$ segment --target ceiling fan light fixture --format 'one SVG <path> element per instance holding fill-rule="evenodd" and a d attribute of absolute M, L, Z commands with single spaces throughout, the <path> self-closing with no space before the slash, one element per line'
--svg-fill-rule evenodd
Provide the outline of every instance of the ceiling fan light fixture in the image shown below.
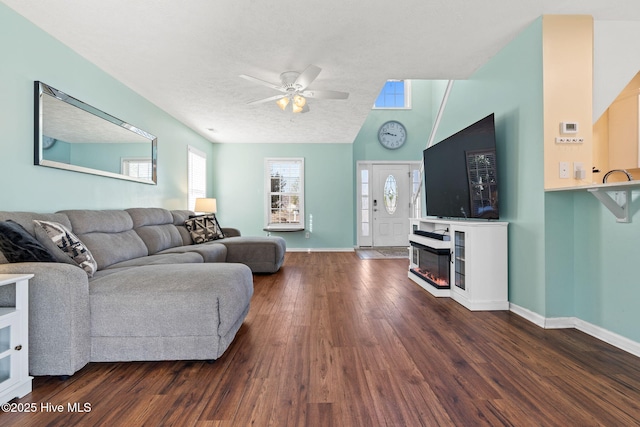
<path fill-rule="evenodd" d="M 294 103 L 292 105 L 292 109 L 293 113 L 299 113 L 303 111 L 303 107 L 300 106 Z"/>
<path fill-rule="evenodd" d="M 286 96 L 285 96 L 276 101 L 276 104 L 284 111 L 289 103 L 289 98 Z"/>
<path fill-rule="evenodd" d="M 293 99 L 295 106 L 297 106 L 301 108 L 305 106 L 306 102 L 306 98 L 301 95 L 295 95 Z"/>

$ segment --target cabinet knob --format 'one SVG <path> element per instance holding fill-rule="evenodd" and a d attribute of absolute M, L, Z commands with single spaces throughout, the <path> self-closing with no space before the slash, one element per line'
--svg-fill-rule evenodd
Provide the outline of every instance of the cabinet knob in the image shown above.
<path fill-rule="evenodd" d="M 22 345 L 17 345 L 15 348 L 16 351 L 20 351 L 22 349 Z"/>

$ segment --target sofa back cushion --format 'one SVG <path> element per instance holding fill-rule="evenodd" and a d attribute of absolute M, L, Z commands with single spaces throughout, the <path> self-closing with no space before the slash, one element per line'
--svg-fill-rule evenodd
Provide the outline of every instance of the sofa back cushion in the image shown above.
<path fill-rule="evenodd" d="M 189 230 L 186 228 L 185 223 L 186 220 L 190 219 L 190 217 L 195 215 L 193 211 L 185 210 L 172 210 L 171 213 L 173 217 L 173 224 L 175 225 L 181 236 L 183 241 L 183 245 L 191 245 L 194 243 L 191 237 Z"/>
<path fill-rule="evenodd" d="M 35 234 L 33 220 L 37 220 L 52 221 L 60 223 L 68 227 L 72 227 L 69 221 L 65 214 L 38 213 L 28 212 L 16 212 L 0 211 L 0 221 L 4 221 L 11 220 L 19 224 L 28 232 L 35 237 Z M 5 256 L 0 251 L 0 265 L 8 262 Z"/>
<path fill-rule="evenodd" d="M 134 230 L 143 241 L 147 248 L 150 256 L 166 249 L 184 245 L 182 236 L 174 224 L 174 219 L 170 211 L 162 208 L 134 208 L 126 210 L 132 218 Z"/>
<path fill-rule="evenodd" d="M 133 229 L 133 221 L 129 213 L 123 210 L 67 210 L 59 212 L 67 215 L 71 224 L 72 230 L 88 248 L 97 262 L 98 271 L 116 263 L 148 255 L 148 250 L 144 242 Z"/>

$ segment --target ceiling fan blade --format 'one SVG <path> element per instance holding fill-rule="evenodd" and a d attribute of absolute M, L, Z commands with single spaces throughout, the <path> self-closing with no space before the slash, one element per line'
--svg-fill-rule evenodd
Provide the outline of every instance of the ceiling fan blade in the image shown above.
<path fill-rule="evenodd" d="M 296 85 L 300 85 L 302 91 L 309 86 L 318 75 L 322 69 L 314 65 L 309 65 L 297 78 L 295 82 Z"/>
<path fill-rule="evenodd" d="M 347 99 L 350 93 L 337 91 L 327 90 L 307 90 L 300 93 L 302 95 L 309 98 L 322 99 Z"/>
<path fill-rule="evenodd" d="M 270 97 L 262 99 L 260 99 L 248 102 L 247 105 L 259 104 L 268 102 L 272 101 L 276 101 L 282 98 L 288 96 L 283 94 L 284 95 L 277 95 Z"/>
<path fill-rule="evenodd" d="M 278 85 L 247 75 L 242 74 L 238 76 L 246 80 L 266 86 L 274 89 L 280 91 L 285 92 L 286 90 L 280 85 Z"/>

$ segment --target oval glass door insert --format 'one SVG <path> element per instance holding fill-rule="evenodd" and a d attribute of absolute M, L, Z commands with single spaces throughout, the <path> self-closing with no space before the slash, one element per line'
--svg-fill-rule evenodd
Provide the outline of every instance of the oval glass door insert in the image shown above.
<path fill-rule="evenodd" d="M 396 210 L 397 206 L 397 195 L 398 197 L 397 181 L 393 175 L 389 175 L 386 180 L 384 186 L 383 195 L 384 205 L 387 212 L 390 215 L 394 214 Z"/>

